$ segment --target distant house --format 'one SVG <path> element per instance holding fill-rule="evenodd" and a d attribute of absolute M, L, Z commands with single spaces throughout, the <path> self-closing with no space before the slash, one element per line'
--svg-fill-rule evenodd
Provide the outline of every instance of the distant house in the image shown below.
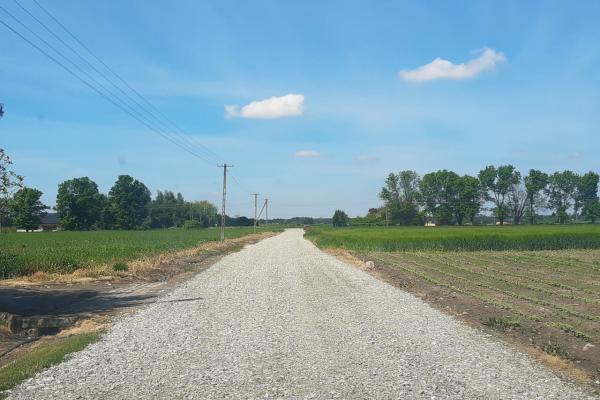
<path fill-rule="evenodd" d="M 49 213 L 41 218 L 41 223 L 38 228 L 29 232 L 50 232 L 57 231 L 59 228 L 60 218 L 58 213 Z M 17 229 L 17 232 L 26 232 L 26 230 L 22 229 Z"/>
<path fill-rule="evenodd" d="M 49 213 L 41 219 L 41 223 L 40 228 L 44 231 L 54 231 L 58 230 L 60 221 L 60 218 L 58 213 Z"/>

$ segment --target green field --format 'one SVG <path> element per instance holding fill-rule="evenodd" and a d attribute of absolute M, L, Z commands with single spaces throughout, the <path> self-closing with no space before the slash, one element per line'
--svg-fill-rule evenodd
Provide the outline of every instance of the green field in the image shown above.
<path fill-rule="evenodd" d="M 178 229 L 139 231 L 95 231 L 73 232 L 21 233 L 1 233 L 0 238 L 0 279 L 30 274 L 39 271 L 50 273 L 70 273 L 80 268 L 120 261 L 126 261 L 163 252 L 193 247 L 203 242 L 219 240 L 220 232 L 218 228 L 192 230 Z M 228 228 L 226 235 L 229 239 L 253 233 L 253 227 L 246 228 Z M 258 231 L 266 229 L 270 231 L 284 229 L 279 226 L 271 226 Z"/>
<path fill-rule="evenodd" d="M 393 227 L 353 228 L 311 227 L 305 236 L 320 247 L 343 248 L 360 251 L 402 251 L 425 250 L 468 251 L 491 250 L 547 250 L 570 249 L 600 249 L 600 225 L 550 225 L 516 226 L 502 226 L 433 227 Z"/>

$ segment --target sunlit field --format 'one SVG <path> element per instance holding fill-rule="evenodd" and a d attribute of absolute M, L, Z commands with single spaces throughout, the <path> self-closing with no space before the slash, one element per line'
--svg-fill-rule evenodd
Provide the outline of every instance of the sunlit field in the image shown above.
<path fill-rule="evenodd" d="M 570 249 L 600 249 L 600 225 L 585 225 L 486 226 L 444 227 L 395 227 L 351 228 L 311 227 L 305 236 L 321 247 L 333 247 L 364 251 L 395 251 L 428 250 L 472 251 L 485 250 L 547 250 Z"/>
<path fill-rule="evenodd" d="M 163 252 L 193 247 L 204 242 L 219 240 L 220 232 L 216 227 L 208 229 L 176 229 L 137 231 L 96 231 L 28 233 L 3 233 L 0 237 L 0 278 L 5 278 L 29 274 L 39 271 L 51 273 L 70 273 L 77 269 L 107 263 L 126 261 Z M 228 228 L 225 233 L 228 238 L 240 237 L 254 232 L 252 227 L 245 228 Z M 283 227 L 271 226 L 260 230 L 281 230 Z"/>

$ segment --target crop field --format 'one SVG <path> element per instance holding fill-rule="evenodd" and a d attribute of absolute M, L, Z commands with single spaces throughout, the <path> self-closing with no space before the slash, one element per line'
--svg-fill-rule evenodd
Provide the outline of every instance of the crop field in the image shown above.
<path fill-rule="evenodd" d="M 486 250 L 547 250 L 570 249 L 600 249 L 600 225 L 552 225 L 512 226 L 427 227 L 351 228 L 311 227 L 305 235 L 320 247 L 342 248 L 359 251 L 396 251 L 429 250 L 471 251 Z"/>
<path fill-rule="evenodd" d="M 164 252 L 192 247 L 204 242 L 219 240 L 220 230 L 211 228 L 194 230 L 177 229 L 138 231 L 101 231 L 34 233 L 1 233 L 0 238 L 0 279 L 30 274 L 38 271 L 63 274 L 70 273 L 78 269 L 108 263 L 127 261 Z M 252 233 L 253 227 L 245 228 L 228 228 L 226 234 L 227 238 L 236 238 Z M 266 229 L 270 231 L 284 229 L 277 226 L 271 226 L 258 231 Z"/>

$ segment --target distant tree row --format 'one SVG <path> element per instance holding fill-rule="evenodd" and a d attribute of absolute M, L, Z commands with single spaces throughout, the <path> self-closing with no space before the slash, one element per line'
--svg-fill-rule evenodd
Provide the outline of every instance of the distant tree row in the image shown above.
<path fill-rule="evenodd" d="M 120 175 L 107 194 L 100 193 L 97 183 L 87 177 L 70 179 L 59 184 L 55 209 L 59 215 L 61 229 L 69 230 L 116 229 L 122 230 L 141 229 L 161 229 L 174 227 L 203 228 L 214 226 L 220 222 L 216 207 L 207 201 L 186 201 L 180 192 L 176 194 L 170 191 L 158 191 L 156 197 L 152 200 L 150 191 L 142 182 L 128 175 Z M 38 228 L 49 207 L 42 203 L 41 198 L 43 193 L 37 189 L 24 186 L 22 177 L 13 171 L 11 160 L 0 147 L 0 230 L 6 224 L 30 231 Z M 226 216 L 226 226 L 252 226 L 255 220 L 242 216 L 231 217 Z"/>
<path fill-rule="evenodd" d="M 152 201 L 150 191 L 143 183 L 127 175 L 120 175 L 107 195 L 100 193 L 97 184 L 87 177 L 76 178 L 65 181 L 59 185 L 55 209 L 60 217 L 60 227 L 65 230 L 118 229 L 124 230 L 181 227 L 187 222 L 194 221 L 187 226 L 201 227 L 214 226 L 218 221 L 216 207 L 207 201 L 187 202 L 180 193 L 176 195 L 171 191 L 158 192 L 156 198 Z M 37 229 L 49 209 L 41 200 L 42 192 L 34 188 L 26 187 L 22 184 L 22 178 L 9 169 L 11 164 L 10 160 L 0 148 L 0 223 L 7 223 L 29 231 Z"/>
<path fill-rule="evenodd" d="M 185 201 L 181 193 L 174 194 L 170 191 L 158 191 L 157 196 L 152 201 L 150 191 L 143 183 L 127 175 L 120 175 L 107 195 L 100 193 L 97 184 L 87 177 L 77 178 L 65 181 L 59 185 L 56 203 L 56 210 L 59 214 L 61 219 L 60 226 L 66 230 L 117 229 L 123 230 L 180 227 L 184 225 L 185 221 L 196 221 L 198 227 L 205 227 L 214 226 L 217 221 L 217 211 L 215 206 L 205 201 L 195 202 Z"/>
<path fill-rule="evenodd" d="M 594 172 L 579 175 L 571 171 L 565 171 L 549 174 L 533 169 L 524 177 L 511 165 L 497 166 L 488 166 L 479 172 L 478 176 L 462 175 L 446 170 L 441 170 L 420 176 L 414 171 L 408 170 L 389 174 L 379 194 L 386 206 L 376 209 L 370 209 L 368 215 L 364 219 L 364 223 L 387 221 L 392 224 L 403 225 L 420 225 L 428 221 L 443 225 L 474 223 L 475 217 L 483 211 L 486 204 L 491 204 L 490 210 L 500 225 L 508 221 L 515 224 L 526 222 L 536 223 L 536 216 L 543 210 L 550 210 L 557 223 L 565 223 L 571 220 L 583 220 L 594 222 L 600 218 L 600 204 L 598 196 L 599 175 Z"/>

